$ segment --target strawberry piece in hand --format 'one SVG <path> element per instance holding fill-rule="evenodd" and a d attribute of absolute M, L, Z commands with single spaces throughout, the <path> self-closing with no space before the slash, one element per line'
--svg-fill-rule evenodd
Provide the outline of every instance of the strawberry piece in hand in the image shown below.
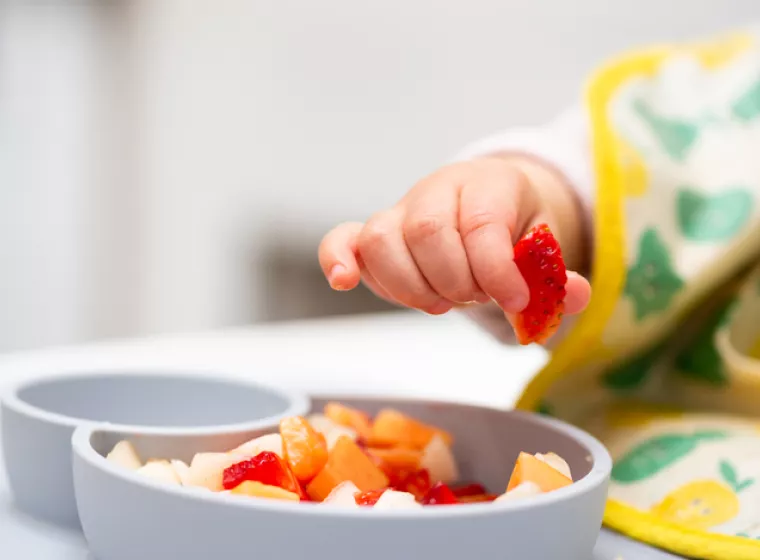
<path fill-rule="evenodd" d="M 422 500 L 422 505 L 451 505 L 459 503 L 457 496 L 453 492 L 445 483 L 438 482 L 426 493 Z"/>
<path fill-rule="evenodd" d="M 516 316 L 514 327 L 519 343 L 525 345 L 535 342 L 543 345 L 558 329 L 564 309 L 565 287 L 567 280 L 566 269 L 559 244 L 546 224 L 541 224 L 531 229 L 514 247 L 514 261 L 528 285 L 530 297 L 528 306 Z"/>
<path fill-rule="evenodd" d="M 303 498 L 305 495 L 301 486 L 285 461 L 273 452 L 263 451 L 254 457 L 234 464 L 224 470 L 223 475 L 223 488 L 230 491 L 245 481 L 255 481 L 266 485 L 279 487 L 296 494 Z"/>

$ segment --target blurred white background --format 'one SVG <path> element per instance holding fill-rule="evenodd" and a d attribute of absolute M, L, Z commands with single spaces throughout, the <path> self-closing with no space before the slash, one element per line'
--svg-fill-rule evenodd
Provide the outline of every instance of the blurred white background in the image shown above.
<path fill-rule="evenodd" d="M 609 54 L 637 43 L 691 37 L 751 21 L 760 11 L 757 0 L 552 0 L 532 2 L 512 0 L 387 0 L 378 3 L 349 0 L 177 0 L 5 1 L 0 8 L 0 351 L 126 335 L 214 328 L 259 321 L 366 310 L 378 305 L 366 296 L 330 295 L 317 269 L 316 246 L 322 233 L 338 220 L 361 219 L 395 201 L 414 181 L 451 157 L 464 144 L 503 126 L 541 122 L 575 99 L 587 71 Z"/>

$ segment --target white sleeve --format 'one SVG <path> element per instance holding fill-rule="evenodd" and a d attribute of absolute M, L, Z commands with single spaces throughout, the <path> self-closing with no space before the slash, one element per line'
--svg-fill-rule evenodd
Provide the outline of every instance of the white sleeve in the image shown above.
<path fill-rule="evenodd" d="M 565 111 L 547 125 L 536 127 L 514 128 L 487 137 L 468 146 L 454 160 L 462 161 L 491 154 L 509 152 L 526 154 L 547 162 L 563 175 L 577 192 L 585 214 L 587 230 L 593 231 L 591 225 L 595 186 L 593 174 L 588 118 L 585 112 L 579 105 Z M 493 305 L 476 305 L 464 309 L 464 313 L 502 342 L 514 342 L 514 333 L 500 310 Z M 571 324 L 572 320 L 564 321 L 556 339 L 560 338 L 563 330 Z"/>

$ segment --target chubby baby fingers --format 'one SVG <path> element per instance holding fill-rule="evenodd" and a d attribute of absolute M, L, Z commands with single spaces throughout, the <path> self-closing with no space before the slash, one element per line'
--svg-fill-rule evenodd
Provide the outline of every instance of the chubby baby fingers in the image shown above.
<path fill-rule="evenodd" d="M 357 244 L 358 252 L 368 272 L 389 296 L 402 305 L 424 311 L 431 314 L 443 314 L 452 308 L 452 303 L 435 292 L 422 274 L 405 242 L 403 234 L 403 215 L 398 209 L 389 211 L 377 214 L 370 219 L 359 234 Z"/>
<path fill-rule="evenodd" d="M 486 303 L 491 300 L 479 287 L 472 274 L 463 242 L 458 229 L 458 195 L 454 192 L 452 197 L 444 197 L 432 192 L 425 196 L 419 197 L 406 209 L 403 225 L 404 240 L 420 271 L 429 284 L 441 297 L 458 304 L 474 302 Z"/>

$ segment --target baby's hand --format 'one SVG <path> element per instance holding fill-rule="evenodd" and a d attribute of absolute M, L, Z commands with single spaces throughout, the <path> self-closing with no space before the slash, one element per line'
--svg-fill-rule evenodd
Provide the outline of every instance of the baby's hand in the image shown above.
<path fill-rule="evenodd" d="M 324 236 L 319 251 L 320 264 L 331 286 L 338 291 L 354 289 L 361 280 L 377 295 L 389 301 L 437 315 L 447 312 L 456 304 L 495 302 L 508 315 L 519 313 L 528 305 L 528 287 L 513 260 L 513 245 L 531 227 L 539 223 L 548 223 L 560 242 L 568 269 L 585 264 L 580 212 L 572 190 L 555 172 L 536 162 L 525 158 L 504 156 L 479 159 L 444 167 L 421 181 L 393 208 L 377 214 L 366 223 L 343 223 Z M 577 273 L 568 272 L 565 313 L 577 313 L 587 306 L 590 295 L 589 283 Z"/>

